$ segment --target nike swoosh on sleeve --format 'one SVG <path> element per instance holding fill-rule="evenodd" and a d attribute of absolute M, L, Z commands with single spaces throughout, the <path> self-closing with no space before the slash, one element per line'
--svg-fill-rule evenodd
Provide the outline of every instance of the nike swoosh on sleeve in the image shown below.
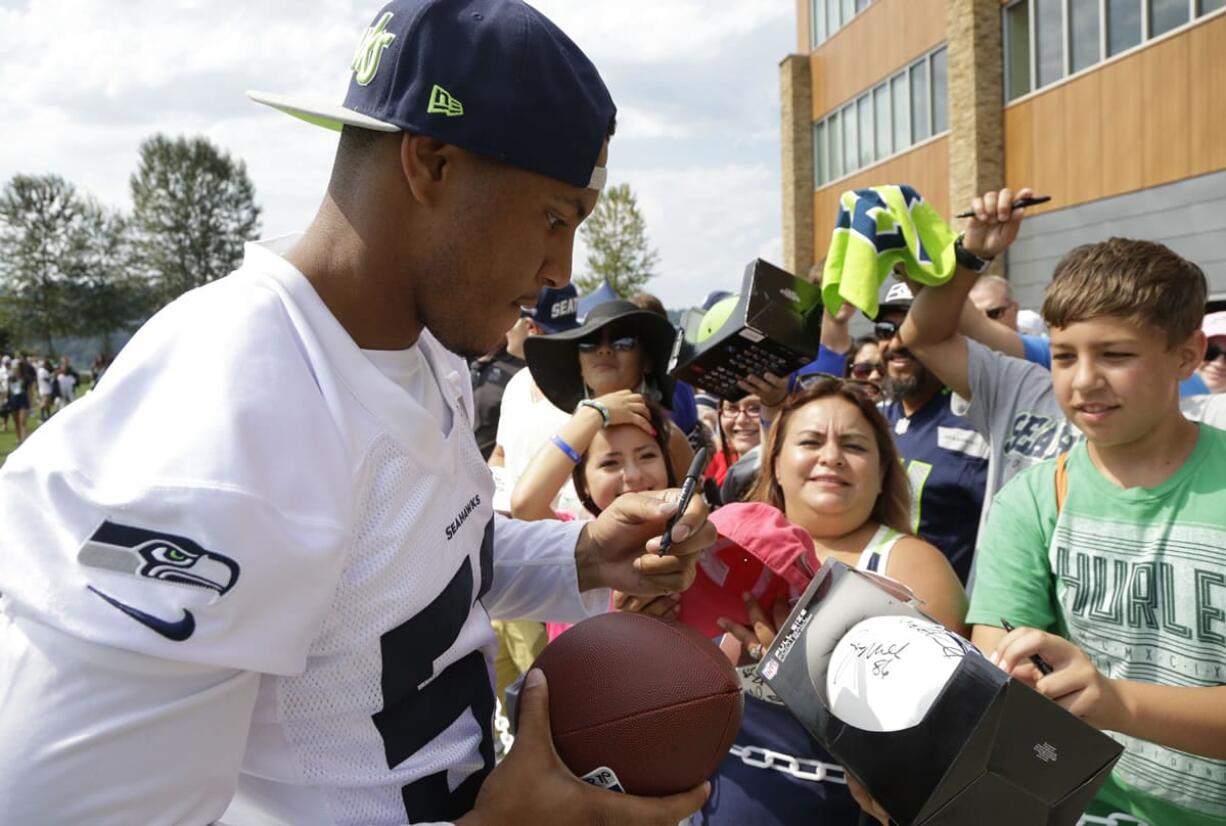
<path fill-rule="evenodd" d="M 108 603 L 167 639 L 178 642 L 184 641 L 191 637 L 195 629 L 195 619 L 190 611 L 183 609 L 184 616 L 176 621 L 168 621 L 142 611 L 117 600 L 99 591 L 92 586 L 87 586 L 88 590 L 94 593 Z"/>

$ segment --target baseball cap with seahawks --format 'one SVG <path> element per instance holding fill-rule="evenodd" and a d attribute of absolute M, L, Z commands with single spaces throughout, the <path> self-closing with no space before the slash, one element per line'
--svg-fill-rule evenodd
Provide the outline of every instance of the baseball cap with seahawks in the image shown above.
<path fill-rule="evenodd" d="M 403 131 L 432 137 L 445 143 L 580 187 L 601 191 L 607 172 L 597 161 L 617 110 L 596 68 L 570 38 L 540 12 L 519 0 L 394 0 L 383 7 L 361 36 L 352 61 L 348 92 L 342 104 L 306 100 L 268 92 L 248 91 L 249 97 L 317 125 L 339 130 L 344 124 L 384 132 Z"/>

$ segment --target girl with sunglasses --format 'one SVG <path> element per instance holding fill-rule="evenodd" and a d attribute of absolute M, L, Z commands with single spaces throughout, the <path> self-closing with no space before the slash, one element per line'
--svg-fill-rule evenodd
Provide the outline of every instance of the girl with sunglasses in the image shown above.
<path fill-rule="evenodd" d="M 667 410 L 674 393 L 674 382 L 666 373 L 676 331 L 667 319 L 622 300 L 603 302 L 589 312 L 582 325 L 571 331 L 529 338 L 525 343 L 525 356 L 533 378 L 543 394 L 558 408 L 569 413 L 577 413 L 582 402 L 605 402 L 607 397 L 620 391 L 628 391 Z M 669 461 L 674 468 L 687 468 L 694 452 L 683 433 L 666 416 L 660 434 L 665 440 Z M 556 449 L 551 444 L 545 452 Z"/>
<path fill-rule="evenodd" d="M 884 370 L 879 340 L 874 336 L 864 336 L 854 341 L 852 349 L 852 357 L 846 368 L 845 377 L 859 383 L 862 390 L 875 402 L 881 399 L 881 384 L 884 377 Z"/>

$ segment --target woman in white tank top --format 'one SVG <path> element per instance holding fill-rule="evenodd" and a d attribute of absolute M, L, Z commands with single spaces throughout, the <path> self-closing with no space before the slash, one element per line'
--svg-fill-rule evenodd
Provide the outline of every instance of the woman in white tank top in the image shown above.
<path fill-rule="evenodd" d="M 910 499 L 909 484 L 882 413 L 852 384 L 828 378 L 792 396 L 782 407 L 764 445 L 763 464 L 757 481 L 747 498 L 772 504 L 813 537 L 819 563 L 831 557 L 850 565 L 885 575 L 906 584 L 924 602 L 923 610 L 954 631 L 965 633 L 966 595 L 945 556 L 938 549 L 910 533 Z"/>

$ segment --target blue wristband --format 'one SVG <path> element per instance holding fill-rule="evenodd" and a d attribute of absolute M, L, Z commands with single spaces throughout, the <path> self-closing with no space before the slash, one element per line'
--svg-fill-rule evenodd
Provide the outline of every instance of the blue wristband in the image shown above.
<path fill-rule="evenodd" d="M 582 458 L 580 454 L 564 440 L 559 436 L 555 434 L 551 438 L 552 443 L 562 451 L 571 461 L 577 465 L 581 462 Z"/>

